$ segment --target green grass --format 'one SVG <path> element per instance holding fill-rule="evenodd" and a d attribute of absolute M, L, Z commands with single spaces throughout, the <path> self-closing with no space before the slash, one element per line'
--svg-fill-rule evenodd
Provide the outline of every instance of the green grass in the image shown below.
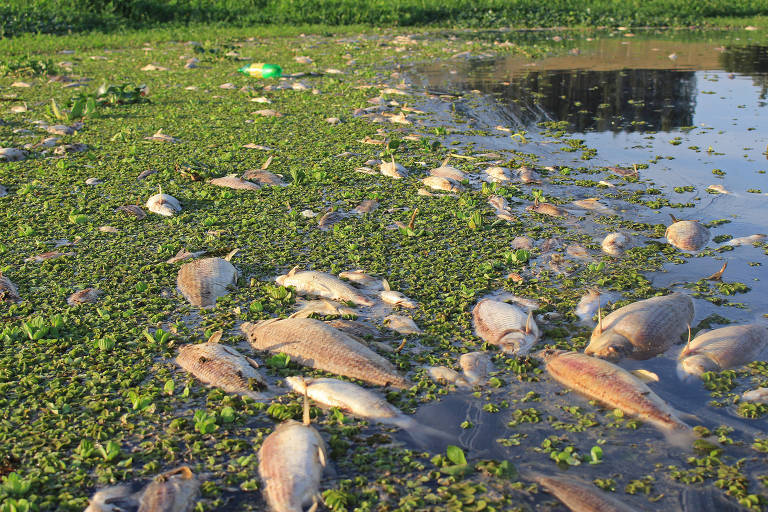
<path fill-rule="evenodd" d="M 340 25 L 365 25 L 373 27 L 420 26 L 500 27 L 607 26 L 681 26 L 706 23 L 710 19 L 736 19 L 764 15 L 768 7 L 766 0 L 702 0 L 693 2 L 685 0 L 557 0 L 546 2 L 535 0 L 444 0 L 435 2 L 422 0 L 374 0 L 363 2 L 356 0 L 180 0 L 171 1 L 149 0 L 117 0 L 112 2 L 73 0 L 9 0 L 0 7 L 0 37 L 30 32 L 55 33 L 98 29 L 108 31 L 126 28 L 146 27 L 169 23 L 223 23 L 228 25 L 247 26 L 270 24 L 302 25 L 309 24 Z"/>

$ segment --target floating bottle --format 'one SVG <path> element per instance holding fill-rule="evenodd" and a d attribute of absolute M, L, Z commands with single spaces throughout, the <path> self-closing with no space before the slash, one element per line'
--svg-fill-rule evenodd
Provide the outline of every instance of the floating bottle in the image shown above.
<path fill-rule="evenodd" d="M 252 63 L 237 70 L 241 73 L 247 76 L 259 78 L 279 78 L 282 74 L 282 69 L 279 65 L 264 63 Z"/>

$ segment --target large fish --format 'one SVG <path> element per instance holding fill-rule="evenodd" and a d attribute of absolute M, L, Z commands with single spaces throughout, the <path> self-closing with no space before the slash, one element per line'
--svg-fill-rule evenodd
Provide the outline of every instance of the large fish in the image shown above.
<path fill-rule="evenodd" d="M 689 296 L 679 293 L 673 293 L 669 295 L 638 301 L 614 311 L 600 321 L 593 331 L 589 345 L 585 348 L 585 353 L 615 362 L 625 357 L 640 360 L 648 359 L 666 351 L 678 340 L 692 322 L 694 314 L 693 300 Z"/>
<path fill-rule="evenodd" d="M 138 512 L 192 512 L 198 498 L 200 482 L 186 465 L 158 476 L 146 487 L 139 501 Z"/>
<path fill-rule="evenodd" d="M 473 322 L 477 335 L 488 343 L 499 346 L 504 352 L 516 355 L 525 355 L 540 337 L 540 331 L 532 317 L 532 313 L 527 314 L 516 306 L 492 299 L 483 299 L 473 308 Z"/>
<path fill-rule="evenodd" d="M 709 230 L 696 221 L 679 220 L 672 216 L 673 222 L 666 230 L 665 237 L 669 243 L 680 250 L 694 252 L 698 251 L 705 246 L 709 240 L 710 236 Z"/>
<path fill-rule="evenodd" d="M 236 284 L 238 273 L 235 267 L 226 259 L 211 257 L 193 261 L 183 264 L 179 270 L 177 278 L 177 285 L 182 294 L 193 306 L 202 307 L 209 307 L 215 305 L 217 298 L 224 296 L 229 293 L 228 288 Z"/>
<path fill-rule="evenodd" d="M 256 323 L 244 323 L 241 328 L 254 348 L 258 350 L 289 354 L 292 359 L 300 364 L 378 385 L 405 388 L 410 386 L 409 382 L 397 373 L 393 365 L 387 360 L 345 333 L 319 320 L 304 318 L 269 319 Z"/>
<path fill-rule="evenodd" d="M 264 484 L 264 495 L 271 512 L 304 512 L 304 507 L 311 504 L 315 507 L 320 502 L 319 487 L 323 471 L 327 463 L 327 452 L 325 444 L 319 433 L 308 422 L 304 424 L 290 420 L 279 425 L 264 441 L 258 453 L 260 476 Z"/>
<path fill-rule="evenodd" d="M 352 302 L 359 305 L 366 306 L 373 306 L 374 302 L 369 298 L 359 292 L 351 286 L 332 275 L 327 273 L 314 271 L 299 271 L 297 266 L 287 274 L 276 277 L 276 282 L 281 285 L 286 287 L 291 286 L 300 294 L 308 294 L 343 302 Z"/>
<path fill-rule="evenodd" d="M 590 398 L 603 403 L 612 408 L 620 409 L 627 414 L 649 423 L 662 430 L 670 441 L 681 446 L 689 446 L 694 437 L 691 427 L 682 421 L 675 410 L 658 396 L 644 383 L 626 370 L 610 362 L 581 353 L 556 350 L 547 350 L 538 354 L 546 361 L 546 369 L 550 376 L 562 385 Z"/>
<path fill-rule="evenodd" d="M 257 370 L 259 366 L 255 361 L 239 353 L 236 349 L 219 343 L 221 336 L 221 331 L 216 331 L 206 343 L 180 345 L 176 362 L 179 366 L 207 385 L 220 388 L 229 393 L 235 393 L 260 400 L 265 396 L 257 391 L 266 388 L 266 382 Z"/>
<path fill-rule="evenodd" d="M 573 478 L 562 476 L 549 476 L 537 474 L 530 477 L 564 504 L 573 512 L 634 512 L 636 509 L 624 504 L 614 497 L 607 493 L 598 489 L 591 485 L 583 483 Z"/>
<path fill-rule="evenodd" d="M 182 208 L 179 202 L 175 197 L 162 193 L 162 188 L 159 193 L 152 196 L 148 199 L 145 206 L 152 212 L 164 216 L 172 216 L 176 213 L 181 211 Z"/>
<path fill-rule="evenodd" d="M 681 351 L 678 362 L 678 375 L 682 378 L 693 376 L 700 376 L 704 373 L 710 371 L 717 372 L 728 369 L 736 368 L 756 360 L 768 346 L 768 329 L 762 325 L 754 324 L 730 326 L 705 332 L 696 337 Z"/>

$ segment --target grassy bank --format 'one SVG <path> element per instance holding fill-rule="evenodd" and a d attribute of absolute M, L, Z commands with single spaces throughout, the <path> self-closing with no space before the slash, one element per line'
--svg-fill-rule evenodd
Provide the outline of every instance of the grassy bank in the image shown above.
<path fill-rule="evenodd" d="M 576 26 L 655 26 L 703 24 L 710 20 L 727 18 L 738 19 L 764 15 L 768 10 L 768 3 L 764 0 L 705 0 L 694 2 L 675 0 L 628 1 L 602 0 L 556 0 L 545 4 L 536 0 L 443 0 L 439 2 L 428 2 L 421 0 L 374 0 L 364 3 L 353 0 L 217 0 L 206 2 L 199 0 L 177 0 L 168 2 L 155 0 L 119 0 L 108 2 L 73 0 L 10 0 L 0 7 L 0 36 L 7 37 L 29 32 L 62 33 L 95 29 L 109 31 L 126 28 L 152 27 L 162 24 L 223 23 L 230 25 L 278 24 L 297 25 L 305 24 L 391 26 L 530 27 Z"/>

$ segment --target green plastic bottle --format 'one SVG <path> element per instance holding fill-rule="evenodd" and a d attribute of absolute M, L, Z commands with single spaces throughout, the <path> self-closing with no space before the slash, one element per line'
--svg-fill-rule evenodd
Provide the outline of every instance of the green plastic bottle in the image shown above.
<path fill-rule="evenodd" d="M 279 78 L 282 74 L 282 69 L 279 65 L 264 63 L 252 63 L 239 69 L 238 72 L 239 72 L 247 76 L 259 78 Z"/>

